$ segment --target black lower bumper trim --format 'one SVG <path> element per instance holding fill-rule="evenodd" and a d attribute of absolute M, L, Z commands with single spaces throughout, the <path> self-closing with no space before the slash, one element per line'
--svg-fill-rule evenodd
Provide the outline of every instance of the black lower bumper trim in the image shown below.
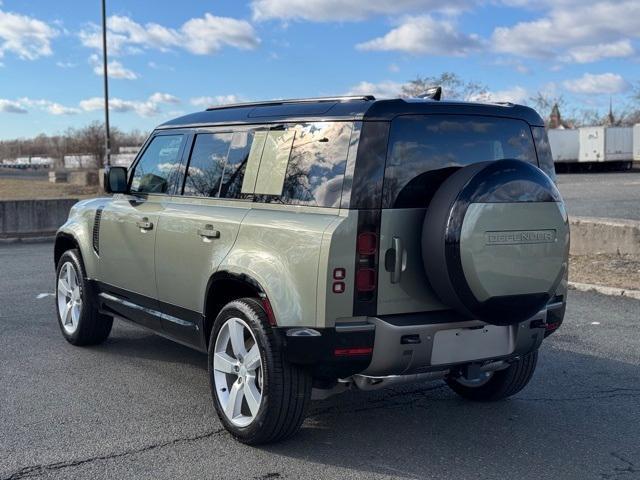
<path fill-rule="evenodd" d="M 306 366 L 310 368 L 314 377 L 330 379 L 343 378 L 365 370 L 371 361 L 375 335 L 375 330 L 371 328 L 347 330 L 334 328 L 314 329 L 321 335 L 289 336 L 286 333 L 289 328 L 277 328 L 276 330 L 280 336 L 284 350 L 286 360 L 292 363 Z"/>

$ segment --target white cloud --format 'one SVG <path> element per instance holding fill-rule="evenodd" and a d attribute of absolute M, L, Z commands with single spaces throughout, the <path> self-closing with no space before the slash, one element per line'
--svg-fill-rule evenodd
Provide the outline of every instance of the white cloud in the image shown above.
<path fill-rule="evenodd" d="M 438 11 L 445 12 L 457 12 L 474 3 L 470 0 L 453 0 L 449 1 L 433 0 L 300 0 L 254 0 L 251 5 L 254 19 L 259 21 L 272 19 L 291 20 L 303 20 L 319 22 L 330 21 L 354 21 L 361 20 L 374 15 L 386 15 L 410 12 Z"/>
<path fill-rule="evenodd" d="M 549 58 L 560 57 L 574 61 L 583 62 L 605 58 L 625 56 L 630 49 L 629 38 L 640 36 L 640 3 L 636 0 L 603 0 L 587 5 L 573 1 L 562 1 L 552 6 L 548 15 L 533 21 L 520 22 L 513 26 L 496 28 L 493 33 L 492 40 L 495 50 L 500 52 L 529 57 Z M 589 48 L 597 54 L 588 55 Z M 565 53 L 568 48 L 569 54 Z"/>
<path fill-rule="evenodd" d="M 53 101 L 42 99 L 32 99 L 28 97 L 23 97 L 16 100 L 0 99 L 0 112 L 11 113 L 19 113 L 24 114 L 28 113 L 29 109 L 33 108 L 48 112 L 53 115 L 71 115 L 79 113 L 79 109 L 72 107 L 68 107 Z"/>
<path fill-rule="evenodd" d="M 219 17 L 207 13 L 201 18 L 194 18 L 187 21 L 178 29 L 170 28 L 154 23 L 140 24 L 125 16 L 112 16 L 108 18 L 108 48 L 113 55 L 131 54 L 150 49 L 165 51 L 173 49 L 183 49 L 194 54 L 203 55 L 213 54 L 227 46 L 243 49 L 253 49 L 261 42 L 252 26 L 247 21 L 226 17 Z M 101 51 L 102 47 L 101 29 L 96 25 L 92 25 L 79 33 L 79 37 L 84 46 Z"/>
<path fill-rule="evenodd" d="M 519 85 L 508 89 L 495 91 L 490 91 L 483 94 L 472 96 L 469 100 L 473 101 L 494 103 L 497 102 L 509 102 L 519 104 L 523 104 L 527 101 L 529 94 L 527 90 Z"/>
<path fill-rule="evenodd" d="M 19 102 L 11 100 L 5 99 L 0 99 L 0 112 L 7 113 L 12 113 L 25 114 L 29 112 L 23 107 Z"/>
<path fill-rule="evenodd" d="M 111 98 L 109 101 L 109 107 L 110 111 L 121 113 L 135 113 L 142 117 L 152 117 L 161 113 L 161 104 L 172 104 L 179 103 L 179 99 L 172 95 L 158 92 L 153 94 L 146 100 L 126 100 L 118 98 Z M 93 97 L 81 101 L 79 105 L 82 110 L 87 111 L 94 111 L 104 109 L 104 101 L 103 97 Z"/>
<path fill-rule="evenodd" d="M 180 99 L 173 95 L 166 93 L 156 92 L 149 97 L 149 101 L 159 104 L 176 104 L 180 103 Z"/>
<path fill-rule="evenodd" d="M 210 106 L 219 105 L 239 103 L 241 100 L 237 95 L 231 94 L 230 95 L 210 96 L 203 96 L 191 98 L 190 101 L 191 105 L 198 107 L 205 108 Z"/>
<path fill-rule="evenodd" d="M 595 74 L 586 73 L 582 77 L 575 79 L 567 80 L 563 82 L 563 87 L 573 93 L 584 94 L 613 94 L 622 93 L 629 90 L 630 86 L 628 82 L 621 76 L 613 73 Z"/>
<path fill-rule="evenodd" d="M 56 65 L 57 67 L 65 69 L 74 68 L 78 65 L 72 62 L 67 62 L 59 61 L 57 62 L 56 61 Z"/>
<path fill-rule="evenodd" d="M 40 20 L 24 15 L 8 12 L 0 11 L 0 59 L 8 52 L 12 52 L 22 59 L 33 60 L 43 56 L 48 56 L 52 54 L 51 41 L 59 34 L 56 30 Z"/>
<path fill-rule="evenodd" d="M 373 95 L 377 98 L 395 98 L 399 97 L 402 91 L 403 83 L 388 81 L 383 81 L 378 83 L 374 83 L 366 81 L 362 81 L 351 88 L 346 94 L 349 95 Z"/>
<path fill-rule="evenodd" d="M 565 60 L 580 63 L 592 63 L 606 58 L 627 57 L 634 55 L 635 52 L 630 40 L 626 39 L 617 42 L 583 46 L 573 48 L 569 50 Z"/>
<path fill-rule="evenodd" d="M 124 67 L 122 63 L 116 60 L 108 61 L 107 70 L 109 78 L 120 79 L 134 80 L 138 78 L 138 74 Z M 93 71 L 96 75 L 101 76 L 104 74 L 103 69 L 103 65 L 101 57 L 96 54 L 92 54 L 89 58 L 89 62 L 93 67 Z"/>
<path fill-rule="evenodd" d="M 419 54 L 464 56 L 470 52 L 479 49 L 482 45 L 482 41 L 478 36 L 473 34 L 469 35 L 458 32 L 451 21 L 438 21 L 427 15 L 405 19 L 402 24 L 385 35 L 357 45 L 358 50 L 398 51 Z"/>

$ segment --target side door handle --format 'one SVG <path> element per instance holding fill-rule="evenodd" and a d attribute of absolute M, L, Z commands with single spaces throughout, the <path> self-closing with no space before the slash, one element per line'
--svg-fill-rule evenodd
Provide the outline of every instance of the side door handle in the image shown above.
<path fill-rule="evenodd" d="M 146 231 L 152 230 L 154 225 L 153 224 L 147 217 L 145 217 L 141 220 L 136 222 L 136 226 L 140 228 L 141 230 Z"/>
<path fill-rule="evenodd" d="M 213 225 L 209 224 L 206 224 L 203 229 L 198 229 L 197 232 L 199 236 L 203 238 L 203 240 L 209 239 L 220 238 L 220 231 L 214 229 Z"/>

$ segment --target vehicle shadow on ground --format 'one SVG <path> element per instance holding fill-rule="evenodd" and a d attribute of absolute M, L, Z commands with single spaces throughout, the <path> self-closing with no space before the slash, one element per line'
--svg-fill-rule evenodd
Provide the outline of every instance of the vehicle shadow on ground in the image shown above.
<path fill-rule="evenodd" d="M 206 371 L 207 365 L 207 358 L 205 354 L 162 337 L 140 327 L 131 325 L 122 321 L 115 321 L 113 332 L 105 343 L 93 348 L 109 355 L 157 361 L 162 362 L 187 364 Z"/>
<path fill-rule="evenodd" d="M 300 434 L 286 442 L 264 448 L 274 454 L 368 472 L 408 478 L 438 477 L 455 473 L 454 478 L 613 478 L 625 470 L 640 477 L 640 451 L 634 439 L 640 430 L 640 373 L 637 366 L 550 348 L 543 348 L 538 370 L 529 387 L 512 399 L 493 403 L 474 403 L 460 399 L 442 382 L 409 385 L 377 392 L 352 392 L 315 404 Z M 593 471 L 593 464 L 601 465 L 601 470 Z"/>
<path fill-rule="evenodd" d="M 348 392 L 320 402 L 313 402 L 300 434 L 282 443 L 260 447 L 248 447 L 228 440 L 239 454 L 276 456 L 322 465 L 358 471 L 367 475 L 383 475 L 401 478 L 564 478 L 633 478 L 640 475 L 640 451 L 635 440 L 640 430 L 640 372 L 637 365 L 563 350 L 561 345 L 551 343 L 543 346 L 537 371 L 529 386 L 512 399 L 491 403 L 473 403 L 459 398 L 442 382 L 411 384 L 373 392 Z M 97 348 L 108 355 L 176 364 L 187 364 L 206 373 L 207 356 L 129 325 L 117 328 L 107 343 Z M 208 401 L 208 392 L 204 386 L 196 389 L 204 398 L 194 398 L 193 402 Z M 284 467 L 280 472 L 269 472 L 270 478 L 288 478 Z M 204 455 L 212 445 L 205 443 L 198 446 Z"/>

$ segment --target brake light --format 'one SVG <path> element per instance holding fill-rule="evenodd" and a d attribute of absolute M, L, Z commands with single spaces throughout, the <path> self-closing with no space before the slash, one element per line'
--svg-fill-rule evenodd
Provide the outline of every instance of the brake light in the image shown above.
<path fill-rule="evenodd" d="M 357 245 L 358 253 L 361 255 L 371 255 L 375 254 L 377 247 L 377 237 L 375 233 L 369 232 L 365 232 L 358 235 Z"/>
<path fill-rule="evenodd" d="M 357 238 L 357 266 L 355 282 L 356 290 L 361 300 L 369 301 L 371 296 L 377 287 L 376 259 L 378 243 L 378 237 L 374 232 L 366 231 L 359 234 Z"/>
<path fill-rule="evenodd" d="M 374 269 L 370 268 L 360 268 L 357 273 L 356 283 L 356 287 L 358 292 L 371 292 L 375 290 L 376 286 L 376 273 Z"/>

